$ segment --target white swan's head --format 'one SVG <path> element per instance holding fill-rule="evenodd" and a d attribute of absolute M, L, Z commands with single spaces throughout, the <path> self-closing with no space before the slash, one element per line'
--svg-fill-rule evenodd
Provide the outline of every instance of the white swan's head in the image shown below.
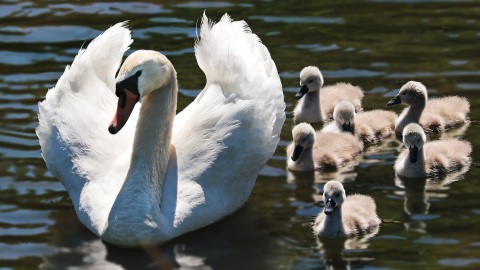
<path fill-rule="evenodd" d="M 324 186 L 323 191 L 324 189 L 323 196 L 323 200 L 325 203 L 324 213 L 327 215 L 331 214 L 335 208 L 342 205 L 346 197 L 346 194 L 343 186 L 340 182 L 333 180 L 327 182 Z"/>
<path fill-rule="evenodd" d="M 319 91 L 322 86 L 323 86 L 324 80 L 322 75 L 318 67 L 313 66 L 310 66 L 303 68 L 301 72 L 300 73 L 300 84 L 301 88 L 297 94 L 295 96 L 296 100 L 301 98 L 308 92 L 312 92 Z"/>
<path fill-rule="evenodd" d="M 403 131 L 403 143 L 405 147 L 409 149 L 409 160 L 413 163 L 417 162 L 418 157 L 418 153 L 422 148 L 426 141 L 426 136 L 422 127 L 415 123 L 411 123 L 406 126 Z"/>
<path fill-rule="evenodd" d="M 426 102 L 428 98 L 427 90 L 426 86 L 419 82 L 413 81 L 409 81 L 400 88 L 399 94 L 390 100 L 387 104 L 389 106 L 402 103 L 409 105 L 413 105 Z"/>
<path fill-rule="evenodd" d="M 305 123 L 300 123 L 294 127 L 292 131 L 293 141 L 295 147 L 292 155 L 291 158 L 294 161 L 298 160 L 302 152 L 306 149 L 310 148 L 314 145 L 315 139 L 315 131 L 313 127 L 309 124 Z"/>
<path fill-rule="evenodd" d="M 334 120 L 338 125 L 342 127 L 342 131 L 345 132 L 349 132 L 353 134 L 355 126 L 354 122 L 355 116 L 355 108 L 353 104 L 347 101 L 341 101 L 339 102 L 338 102 L 334 109 L 333 116 Z"/>
<path fill-rule="evenodd" d="M 161 88 L 170 82 L 173 73 L 175 72 L 171 63 L 164 55 L 158 52 L 149 50 L 140 50 L 134 52 L 126 58 L 119 71 L 116 80 L 116 89 L 115 93 L 119 99 L 116 114 L 109 127 L 110 133 L 115 134 L 125 125 L 136 103 L 144 97 L 152 92 Z"/>

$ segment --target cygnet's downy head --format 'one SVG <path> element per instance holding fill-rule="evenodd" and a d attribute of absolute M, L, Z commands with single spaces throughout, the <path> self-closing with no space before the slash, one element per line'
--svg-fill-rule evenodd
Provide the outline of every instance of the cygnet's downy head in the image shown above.
<path fill-rule="evenodd" d="M 323 191 L 324 189 L 323 196 L 323 200 L 325 203 L 324 214 L 328 215 L 332 214 L 335 208 L 341 206 L 346 198 L 346 194 L 343 186 L 340 182 L 333 180 L 327 182 L 324 186 Z"/>
<path fill-rule="evenodd" d="M 353 104 L 347 101 L 340 101 L 342 102 L 338 102 L 334 109 L 333 116 L 334 120 L 341 128 L 343 132 L 349 132 L 353 134 L 354 132 L 355 126 L 354 122 L 355 116 L 355 108 Z"/>
<path fill-rule="evenodd" d="M 315 131 L 313 127 L 309 124 L 305 123 L 300 123 L 294 127 L 292 131 L 293 141 L 295 147 L 291 158 L 294 162 L 299 159 L 303 151 L 310 148 L 314 145 L 315 139 Z"/>
<path fill-rule="evenodd" d="M 403 143 L 405 147 L 409 149 L 409 159 L 411 163 L 416 163 L 418 159 L 418 153 L 422 148 L 426 141 L 426 136 L 422 127 L 415 123 L 411 123 L 406 126 L 403 131 Z"/>
<path fill-rule="evenodd" d="M 144 50 L 139 50 L 128 56 L 122 65 L 118 73 L 116 80 L 116 84 L 115 95 L 119 98 L 116 113 L 109 127 L 109 133 L 116 134 L 125 125 L 136 103 L 144 97 L 152 92 L 161 88 L 171 80 L 174 70 L 170 61 L 162 54 L 156 51 Z"/>
<path fill-rule="evenodd" d="M 426 86 L 419 82 L 413 81 L 409 81 L 400 88 L 399 93 L 386 104 L 389 106 L 402 103 L 412 106 L 413 105 L 425 103 L 428 97 Z"/>
<path fill-rule="evenodd" d="M 301 88 L 297 94 L 295 96 L 296 100 L 301 98 L 308 92 L 310 92 L 319 91 L 322 86 L 323 86 L 324 80 L 322 75 L 320 71 L 317 67 L 313 66 L 310 66 L 303 68 L 301 72 L 300 73 L 300 84 Z"/>

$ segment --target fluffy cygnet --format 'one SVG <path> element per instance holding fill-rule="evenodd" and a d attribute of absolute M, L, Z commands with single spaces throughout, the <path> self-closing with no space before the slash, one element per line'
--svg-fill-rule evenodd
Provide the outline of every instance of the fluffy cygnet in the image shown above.
<path fill-rule="evenodd" d="M 405 148 L 399 156 L 395 164 L 395 170 L 398 175 L 404 177 L 429 177 L 433 178 L 445 176 L 447 174 L 453 172 L 470 165 L 471 161 L 470 155 L 472 151 L 471 143 L 454 139 L 449 139 L 430 142 L 426 143 L 426 137 L 422 127 L 417 124 L 413 123 L 406 126 L 403 131 L 403 141 Z"/>
<path fill-rule="evenodd" d="M 287 165 L 288 169 L 295 171 L 308 171 L 318 169 L 334 169 L 345 166 L 348 162 L 352 160 L 362 152 L 363 148 L 363 143 L 357 139 L 352 135 L 348 133 L 335 134 L 331 133 L 316 132 L 310 124 L 304 123 L 300 123 L 292 129 L 293 142 L 287 148 L 287 154 L 288 158 Z"/>
<path fill-rule="evenodd" d="M 324 187 L 323 200 L 325 203 L 324 211 L 319 214 L 314 222 L 313 227 L 314 234 L 320 237 L 333 238 L 357 236 L 367 233 L 378 226 L 381 222 L 376 212 L 376 205 L 373 199 L 369 196 L 357 194 L 347 196 L 343 186 L 340 182 L 332 180 L 326 183 Z"/>
<path fill-rule="evenodd" d="M 372 144 L 380 142 L 382 138 L 387 137 L 393 134 L 397 117 L 396 113 L 390 111 L 380 110 L 371 110 L 371 111 L 355 113 L 355 108 L 349 101 L 340 101 L 335 107 L 333 115 L 334 121 L 326 125 L 322 130 L 322 132 L 332 132 L 334 133 L 349 132 L 353 134 L 367 144 Z"/>
<path fill-rule="evenodd" d="M 334 85 L 323 87 L 324 80 L 319 68 L 312 66 L 307 66 L 300 73 L 300 82 L 301 88 L 294 98 L 299 99 L 299 100 L 294 110 L 294 121 L 297 123 L 303 122 L 312 123 L 317 123 L 331 120 L 333 116 L 333 111 L 336 104 L 340 101 L 345 100 L 349 101 L 354 105 L 357 112 L 362 110 L 361 102 L 364 95 L 362 90 L 359 86 L 354 86 L 348 83 L 338 83 Z"/>
<path fill-rule="evenodd" d="M 443 131 L 449 128 L 463 124 L 467 121 L 467 116 L 470 110 L 470 105 L 467 99 L 463 97 L 452 96 L 428 99 L 427 89 L 422 83 L 414 81 L 409 81 L 401 87 L 399 93 L 386 104 L 390 106 L 396 104 L 403 103 L 409 106 L 403 110 L 397 121 L 395 130 L 398 135 L 402 135 L 402 130 L 410 123 L 416 123 L 421 125 L 425 130 L 432 131 Z"/>

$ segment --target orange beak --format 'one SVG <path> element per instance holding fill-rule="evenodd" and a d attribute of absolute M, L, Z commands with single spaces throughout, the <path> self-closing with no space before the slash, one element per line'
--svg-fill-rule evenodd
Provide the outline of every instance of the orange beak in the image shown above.
<path fill-rule="evenodd" d="M 138 100 L 138 96 L 130 91 L 124 88 L 123 94 L 119 97 L 118 102 L 117 109 L 113 119 L 110 124 L 108 129 L 111 134 L 115 134 L 120 131 L 127 121 L 134 108 L 134 107 Z"/>

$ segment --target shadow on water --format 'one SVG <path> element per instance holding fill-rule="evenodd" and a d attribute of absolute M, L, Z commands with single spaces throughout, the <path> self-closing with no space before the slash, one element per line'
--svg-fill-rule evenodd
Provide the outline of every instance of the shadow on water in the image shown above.
<path fill-rule="evenodd" d="M 75 213 L 71 211 L 56 212 L 51 215 L 52 219 L 56 221 L 51 230 L 52 235 L 50 245 L 55 247 L 55 251 L 51 255 L 47 256 L 41 265 L 41 269 L 64 269 L 70 267 L 101 269 L 174 269 L 178 268 L 225 269 L 246 269 L 259 267 L 266 268 L 272 267 L 277 259 L 273 257 L 272 250 L 278 249 L 279 244 L 277 240 L 269 235 L 267 231 L 262 230 L 258 214 L 252 207 L 246 206 L 239 211 L 234 217 L 229 217 L 218 223 L 178 238 L 161 246 L 141 249 L 127 249 L 114 246 L 104 242 L 90 232 L 77 221 Z"/>

